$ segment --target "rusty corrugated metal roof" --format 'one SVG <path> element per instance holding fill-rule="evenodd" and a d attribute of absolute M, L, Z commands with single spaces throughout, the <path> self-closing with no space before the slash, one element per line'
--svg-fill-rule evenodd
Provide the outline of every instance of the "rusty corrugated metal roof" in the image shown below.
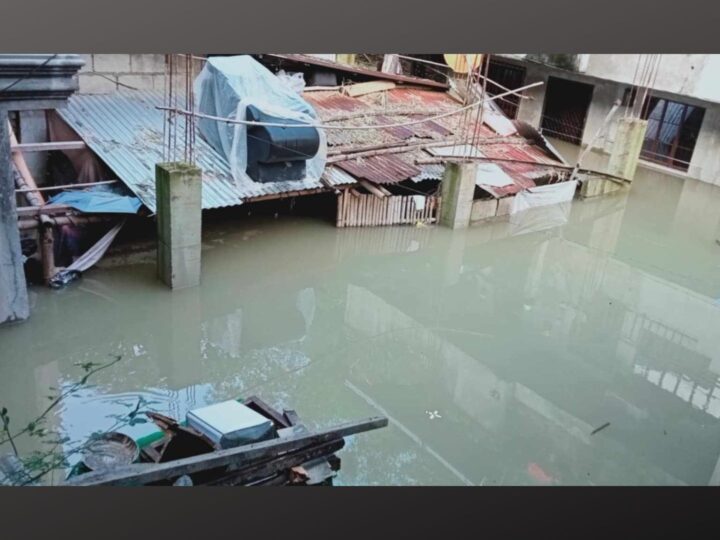
<path fill-rule="evenodd" d="M 435 115 L 457 109 L 460 105 L 445 92 L 421 88 L 399 87 L 388 91 L 351 98 L 335 90 L 306 92 L 303 96 L 316 110 L 323 122 L 336 122 L 346 125 L 384 125 L 427 118 L 414 111 L 426 111 Z M 447 140 L 450 145 L 460 132 L 471 134 L 476 132 L 479 138 L 490 137 L 497 138 L 498 134 L 485 124 L 479 125 L 477 113 L 470 112 L 419 124 L 373 130 L 327 131 L 328 146 L 337 152 L 367 146 L 428 141 L 432 142 Z M 415 149 L 407 151 L 335 162 L 336 166 L 357 178 L 380 183 L 393 183 L 410 179 L 417 181 L 442 178 L 444 164 L 431 164 L 417 165 L 415 161 L 438 153 Z M 499 166 L 515 181 L 514 185 L 486 190 L 497 196 L 505 196 L 535 185 L 534 180 L 546 174 L 549 169 L 541 165 L 560 165 L 559 161 L 530 141 L 523 143 L 517 135 L 505 142 L 483 145 L 480 151 L 485 157 L 532 162 L 527 163 L 498 162 Z"/>
<path fill-rule="evenodd" d="M 162 92 L 128 91 L 102 95 L 76 95 L 71 98 L 67 108 L 57 111 L 88 145 L 151 210 L 155 210 L 155 191 L 154 164 L 163 160 L 163 113 L 155 107 L 163 104 Z M 357 125 L 398 123 L 423 117 L 415 111 L 437 113 L 455 110 L 459 105 L 445 92 L 420 88 L 402 87 L 385 92 L 352 98 L 335 91 L 306 92 L 303 97 L 314 107 L 323 122 L 334 121 L 344 124 Z M 324 187 L 322 182 L 236 183 L 232 177 L 228 162 L 198 136 L 195 147 L 197 163 L 203 170 L 203 208 L 216 208 L 241 204 L 246 200 L 290 192 L 315 191 Z M 327 167 L 323 175 L 323 183 L 330 187 L 349 185 L 362 178 L 378 183 L 392 183 L 407 180 L 441 180 L 444 164 L 416 164 L 416 159 L 432 157 L 427 151 L 415 149 L 338 162 Z M 410 142 L 451 140 L 461 128 L 477 129 L 480 137 L 492 137 L 497 135 L 485 125 L 475 126 L 473 115 L 458 115 L 416 125 L 372 130 L 326 130 L 329 148 L 341 150 L 352 147 Z M 488 157 L 529 161 L 533 163 L 497 162 L 514 179 L 515 185 L 502 188 L 503 194 L 509 194 L 534 185 L 533 179 L 541 176 L 546 169 L 542 164 L 555 165 L 560 163 L 539 147 L 531 144 L 519 144 L 515 141 L 482 146 L 482 153 Z M 177 133 L 183 133 L 182 118 Z"/>

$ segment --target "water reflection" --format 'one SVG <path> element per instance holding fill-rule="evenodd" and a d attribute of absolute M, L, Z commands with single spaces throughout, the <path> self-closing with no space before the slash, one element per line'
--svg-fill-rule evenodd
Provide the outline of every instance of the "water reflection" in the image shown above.
<path fill-rule="evenodd" d="M 309 423 L 319 426 L 380 412 L 391 419 L 390 428 L 351 439 L 343 454 L 342 484 L 703 484 L 720 482 L 720 331 L 720 248 L 715 242 L 720 226 L 718 189 L 642 172 L 629 193 L 580 202 L 458 232 L 432 228 L 335 229 L 329 225 L 298 219 L 218 224 L 205 230 L 202 287 L 170 294 L 155 281 L 152 258 L 129 265 L 107 263 L 64 291 L 33 289 L 34 317 L 27 324 L 1 330 L 0 399 L 21 423 L 45 408 L 48 390 L 78 379 L 77 362 L 104 362 L 110 354 L 123 354 L 123 362 L 98 375 L 93 385 L 67 401 L 51 421 L 74 440 L 113 423 L 112 417 L 142 395 L 159 411 L 181 418 L 191 407 L 253 393 L 276 405 L 295 408 Z"/>

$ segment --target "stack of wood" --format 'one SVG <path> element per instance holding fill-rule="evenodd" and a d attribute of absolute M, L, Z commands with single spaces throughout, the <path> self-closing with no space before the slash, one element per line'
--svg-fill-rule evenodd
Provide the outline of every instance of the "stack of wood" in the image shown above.
<path fill-rule="evenodd" d="M 90 486 L 121 485 L 125 486 L 156 485 L 194 486 L 201 485 L 245 486 L 266 485 L 331 485 L 342 463 L 335 453 L 344 447 L 344 437 L 387 426 L 387 418 L 379 417 L 345 424 L 328 429 L 314 432 L 307 429 L 293 410 L 285 410 L 281 413 L 253 395 L 242 403 L 272 421 L 275 438 L 223 450 L 200 432 L 182 425 L 174 419 L 154 413 L 147 414 L 164 432 L 164 438 L 142 449 L 139 463 L 107 471 L 90 472 L 78 475 L 68 480 L 67 485 Z"/>

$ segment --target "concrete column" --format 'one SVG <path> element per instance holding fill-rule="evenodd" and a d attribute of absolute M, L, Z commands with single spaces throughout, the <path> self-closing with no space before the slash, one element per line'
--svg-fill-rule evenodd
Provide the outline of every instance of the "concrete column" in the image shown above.
<path fill-rule="evenodd" d="M 629 118 L 621 118 L 618 123 L 611 155 L 608 166 L 608 173 L 617 176 L 631 180 L 633 179 L 638 164 L 648 122 L 644 120 Z"/>
<path fill-rule="evenodd" d="M 467 228 L 470 222 L 475 186 L 476 172 L 477 168 L 475 163 L 447 163 L 441 186 L 442 199 L 440 217 L 440 225 L 454 229 Z"/>
<path fill-rule="evenodd" d="M 201 253 L 201 214 L 202 176 L 199 168 L 184 163 L 163 163 L 156 165 L 156 200 L 158 243 L 157 253 L 158 277 L 168 286 L 173 289 L 178 289 L 196 286 L 200 283 Z"/>
<path fill-rule="evenodd" d="M 24 320 L 29 316 L 29 307 L 17 219 L 14 178 L 11 169 L 10 144 L 6 109 L 0 107 L 0 324 Z"/>
<path fill-rule="evenodd" d="M 608 164 L 607 172 L 612 175 L 621 177 L 631 181 L 635 175 L 647 127 L 647 121 L 633 118 L 621 118 L 618 122 L 610 158 Z M 599 178 L 591 178 L 581 184 L 581 196 L 586 198 L 606 194 L 623 189 L 623 185 L 616 181 Z"/>

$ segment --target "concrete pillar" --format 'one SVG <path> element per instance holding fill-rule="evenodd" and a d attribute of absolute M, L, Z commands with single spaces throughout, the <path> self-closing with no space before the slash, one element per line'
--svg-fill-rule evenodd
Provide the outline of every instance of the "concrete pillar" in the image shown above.
<path fill-rule="evenodd" d="M 10 143 L 7 118 L 8 114 L 4 108 L 0 107 L 0 324 L 24 320 L 29 316 L 29 307 L 17 219 L 14 177 L 11 170 Z"/>
<path fill-rule="evenodd" d="M 475 163 L 447 163 L 441 186 L 442 199 L 440 217 L 440 225 L 454 229 L 467 228 L 470 222 L 475 186 L 477 168 Z"/>
<path fill-rule="evenodd" d="M 645 120 L 630 118 L 621 118 L 618 124 L 612 151 L 608 165 L 608 173 L 629 180 L 633 179 L 638 164 L 648 122 Z"/>
<path fill-rule="evenodd" d="M 156 165 L 156 200 L 158 243 L 157 253 L 158 277 L 168 286 L 173 289 L 178 289 L 196 286 L 200 283 L 201 253 L 201 214 L 202 176 L 199 168 L 183 163 L 163 163 Z"/>
<path fill-rule="evenodd" d="M 621 118 L 618 123 L 611 154 L 608 164 L 607 172 L 612 175 L 624 178 L 631 181 L 635 175 L 641 152 L 647 126 L 647 121 L 633 118 Z M 582 183 L 580 192 L 581 196 L 586 198 L 596 196 L 603 195 L 623 189 L 623 185 L 617 181 L 600 178 L 592 178 Z"/>

